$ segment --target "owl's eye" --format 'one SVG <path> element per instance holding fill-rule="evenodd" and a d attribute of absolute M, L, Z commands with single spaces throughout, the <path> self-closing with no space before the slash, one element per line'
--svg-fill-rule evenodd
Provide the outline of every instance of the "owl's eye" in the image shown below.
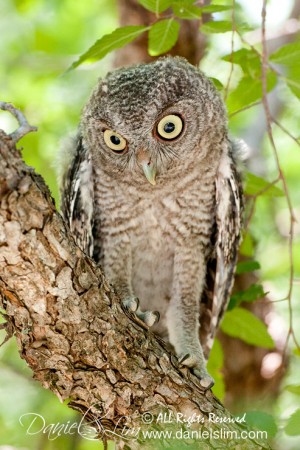
<path fill-rule="evenodd" d="M 183 121 L 179 116 L 171 114 L 166 116 L 161 119 L 157 125 L 157 133 L 159 137 L 165 140 L 172 140 L 178 137 L 181 133 L 183 129 Z"/>
<path fill-rule="evenodd" d="M 116 153 L 123 153 L 126 147 L 127 143 L 125 139 L 120 135 L 112 130 L 106 129 L 104 132 L 104 140 L 107 146 Z"/>

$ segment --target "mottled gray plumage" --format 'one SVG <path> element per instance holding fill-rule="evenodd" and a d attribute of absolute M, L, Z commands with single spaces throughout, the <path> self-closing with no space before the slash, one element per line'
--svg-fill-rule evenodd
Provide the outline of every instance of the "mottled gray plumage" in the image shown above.
<path fill-rule="evenodd" d="M 61 186 L 62 198 L 62 211 L 79 246 L 102 265 L 107 276 L 127 306 L 150 324 L 157 320 L 151 310 L 159 311 L 161 319 L 154 329 L 173 345 L 182 363 L 192 368 L 205 388 L 214 383 L 206 370 L 205 360 L 208 356 L 216 329 L 225 310 L 232 285 L 240 234 L 241 191 L 235 158 L 235 149 L 228 137 L 226 114 L 222 100 L 211 82 L 200 72 L 183 59 L 167 57 L 150 64 L 143 64 L 114 71 L 98 84 L 84 109 L 76 142 L 65 153 Z M 200 321 L 201 347 L 199 339 L 199 316 Z"/>

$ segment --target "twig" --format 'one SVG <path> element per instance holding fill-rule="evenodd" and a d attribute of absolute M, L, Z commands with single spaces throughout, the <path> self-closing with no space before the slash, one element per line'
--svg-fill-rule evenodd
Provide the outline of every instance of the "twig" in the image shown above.
<path fill-rule="evenodd" d="M 251 220 L 255 212 L 257 196 L 256 196 L 251 199 L 253 200 L 249 211 L 249 212 L 246 219 L 245 217 L 244 231 L 245 233 L 247 232 L 251 222 Z"/>
<path fill-rule="evenodd" d="M 299 23 L 298 18 L 292 16 L 289 18 L 278 27 L 274 30 L 268 30 L 267 42 L 270 43 L 270 41 L 277 39 L 281 39 L 295 34 L 299 32 L 300 28 L 300 24 Z M 253 45 L 260 44 L 261 36 L 261 32 L 260 27 L 256 29 L 251 31 L 247 33 L 247 41 Z"/>
<path fill-rule="evenodd" d="M 8 111 L 15 116 L 19 124 L 19 128 L 10 134 L 9 135 L 11 138 L 15 143 L 19 141 L 22 137 L 31 132 L 37 131 L 37 127 L 29 125 L 29 124 L 22 112 L 14 107 L 11 103 L 9 103 L 1 101 L 0 104 L 0 109 Z"/>
<path fill-rule="evenodd" d="M 262 10 L 261 14 L 262 18 L 262 53 L 261 57 L 262 67 L 262 101 L 266 117 L 267 125 L 267 131 L 270 143 L 274 154 L 279 176 L 282 182 L 285 195 L 290 215 L 290 219 L 289 238 L 288 242 L 289 252 L 290 274 L 289 281 L 288 293 L 286 297 L 288 301 L 289 309 L 289 328 L 285 346 L 285 350 L 286 350 L 289 338 L 292 337 L 297 348 L 300 349 L 299 343 L 297 341 L 293 328 L 292 294 L 293 289 L 294 275 L 293 241 L 294 235 L 294 222 L 296 221 L 286 180 L 281 167 L 278 153 L 273 136 L 271 125 L 272 120 L 267 97 L 267 77 L 268 61 L 267 56 L 266 33 L 266 6 L 267 0 L 263 0 Z"/>
<path fill-rule="evenodd" d="M 283 299 L 277 300 L 272 300 L 268 299 L 268 303 L 274 304 L 276 303 L 285 302 L 289 300 L 286 298 Z M 266 302 L 266 298 L 261 298 L 263 299 L 259 299 L 254 302 L 256 303 L 264 303 Z"/>
<path fill-rule="evenodd" d="M 261 61 L 263 56 L 256 47 L 247 41 L 238 29 L 236 29 L 236 31 L 241 41 L 244 45 L 249 46 L 252 51 L 258 56 Z M 276 75 L 281 77 L 282 75 L 279 70 L 278 70 L 272 66 L 268 60 L 266 60 L 266 64 L 268 68 L 276 74 Z"/>
<path fill-rule="evenodd" d="M 277 184 L 280 179 L 279 175 L 276 179 L 269 183 L 269 184 L 254 195 L 246 195 L 251 199 L 253 199 L 253 203 L 252 204 L 248 215 L 245 221 L 245 223 L 244 230 L 247 231 L 249 227 L 250 223 L 255 211 L 256 203 L 257 198 L 262 195 L 267 191 L 273 186 Z"/>
<path fill-rule="evenodd" d="M 251 50 L 255 52 L 258 57 L 262 60 L 262 55 L 255 47 L 255 46 L 250 43 L 243 36 L 239 31 L 238 29 L 234 30 L 236 31 L 243 44 L 248 46 L 252 49 Z M 275 123 L 284 132 L 300 146 L 299 138 L 294 137 L 291 133 L 273 117 L 270 116 L 271 121 Z M 275 68 L 270 64 L 268 60 L 266 60 L 266 63 L 269 69 L 273 71 L 279 78 L 284 80 L 285 78 L 280 72 L 280 71 Z M 246 107 L 235 112 L 229 115 L 229 118 L 235 115 L 236 114 L 261 103 L 260 101 L 257 102 L 247 106 Z M 265 43 L 266 45 L 266 40 Z"/>
<path fill-rule="evenodd" d="M 232 28 L 231 41 L 231 45 L 230 64 L 231 64 L 230 68 L 230 72 L 228 77 L 226 86 L 224 92 L 224 101 L 226 101 L 228 94 L 229 89 L 234 67 L 233 61 L 234 45 L 234 37 L 236 29 L 235 24 L 235 0 L 232 0 Z"/>
<path fill-rule="evenodd" d="M 237 111 L 234 112 L 229 114 L 228 117 L 230 118 L 234 116 L 255 106 L 257 106 L 261 104 L 261 100 L 257 101 L 237 110 Z"/>
<path fill-rule="evenodd" d="M 299 138 L 297 138 L 290 133 L 284 126 L 273 117 L 272 116 L 272 121 L 286 134 L 299 146 L 300 146 Z"/>

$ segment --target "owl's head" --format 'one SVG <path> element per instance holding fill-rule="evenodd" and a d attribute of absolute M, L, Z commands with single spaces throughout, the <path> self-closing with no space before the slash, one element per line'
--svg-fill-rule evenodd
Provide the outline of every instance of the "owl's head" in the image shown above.
<path fill-rule="evenodd" d="M 88 147 L 94 160 L 107 172 L 122 176 L 127 170 L 138 183 L 145 179 L 144 175 L 151 184 L 164 177 L 170 168 L 195 159 L 201 160 L 210 152 L 216 152 L 217 144 L 221 142 L 227 134 L 226 116 L 223 103 L 213 84 L 198 70 L 182 58 L 165 57 L 149 64 L 142 64 L 117 70 L 108 74 L 105 79 L 101 80 L 92 94 L 84 110 L 81 125 L 81 129 L 84 145 Z"/>

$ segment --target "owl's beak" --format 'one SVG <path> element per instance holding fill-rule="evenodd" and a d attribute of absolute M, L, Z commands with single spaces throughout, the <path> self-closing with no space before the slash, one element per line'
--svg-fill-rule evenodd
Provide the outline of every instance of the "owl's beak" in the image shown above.
<path fill-rule="evenodd" d="M 137 155 L 137 159 L 140 164 L 142 168 L 146 178 L 150 183 L 150 184 L 155 185 L 156 183 L 155 179 L 156 177 L 156 169 L 151 161 L 151 159 L 148 154 L 145 150 L 140 150 Z"/>
<path fill-rule="evenodd" d="M 152 162 L 143 162 L 142 164 L 142 168 L 147 179 L 152 185 L 156 185 L 155 176 L 156 178 L 156 170 L 151 163 Z"/>

